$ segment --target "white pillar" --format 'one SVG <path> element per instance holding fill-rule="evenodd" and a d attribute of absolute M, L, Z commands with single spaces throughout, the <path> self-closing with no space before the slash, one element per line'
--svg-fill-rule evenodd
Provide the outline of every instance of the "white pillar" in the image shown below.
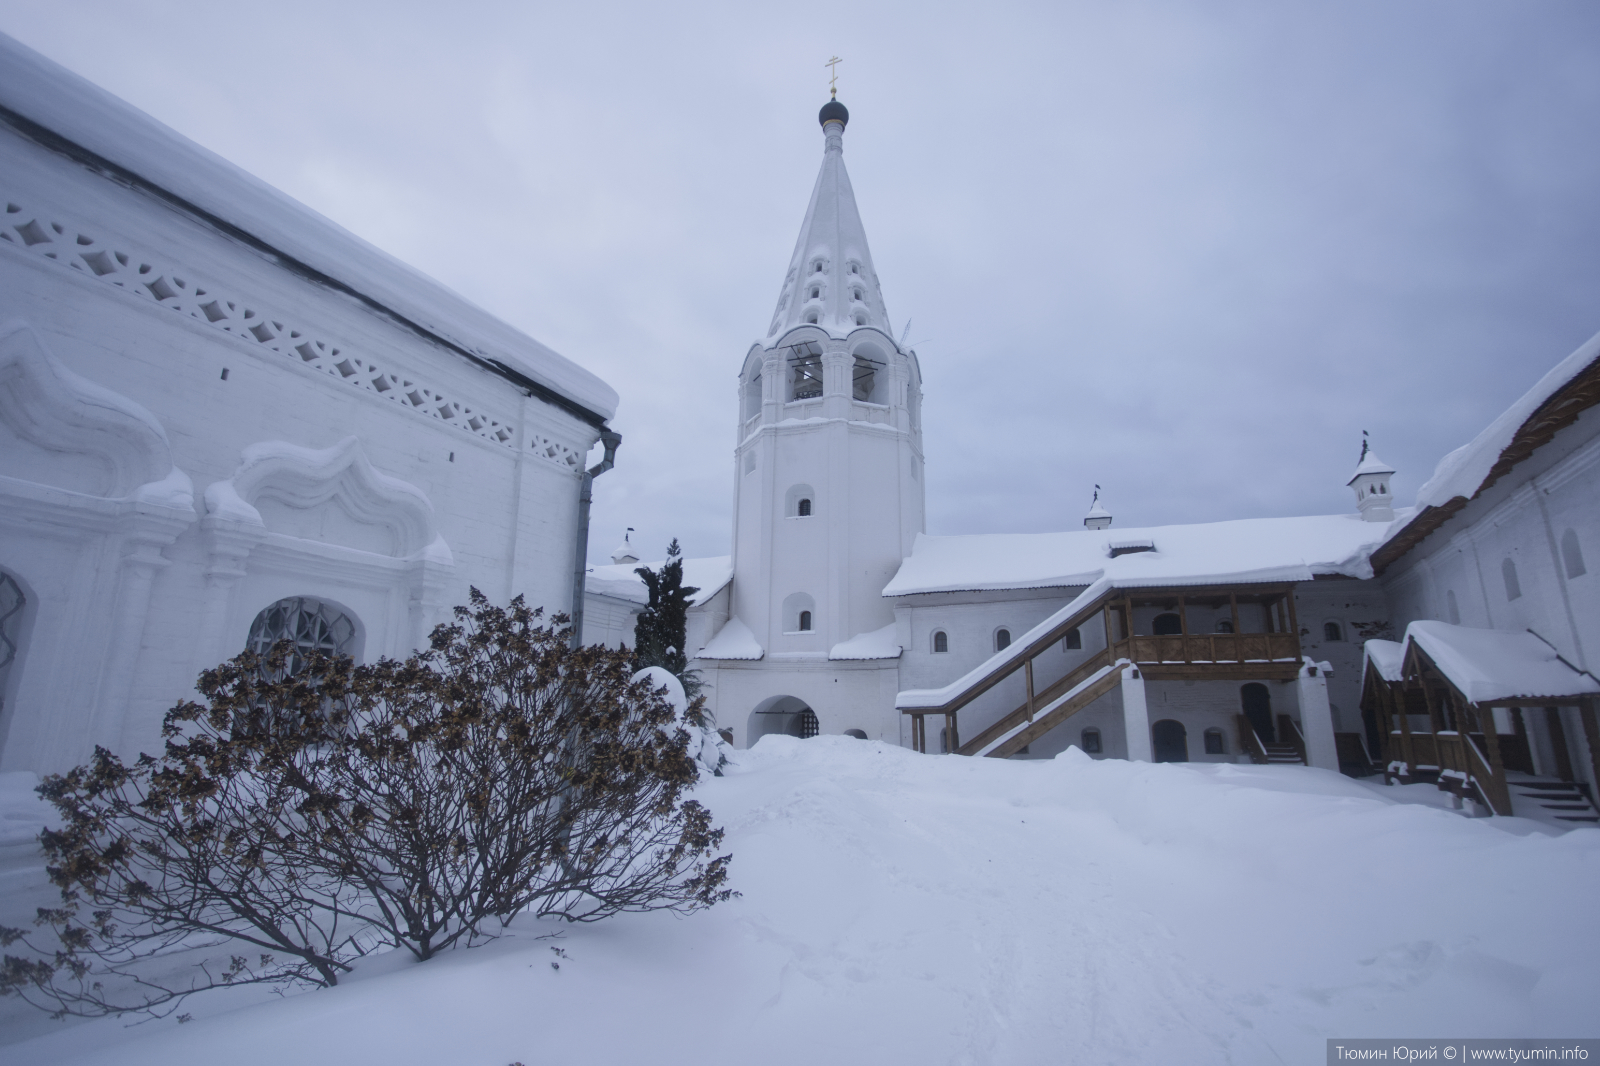
<path fill-rule="evenodd" d="M 1307 761 L 1311 766 L 1338 771 L 1339 766 L 1326 678 L 1331 672 L 1327 663 L 1316 663 L 1305 661 L 1296 680 L 1302 730 L 1307 748 Z"/>
<path fill-rule="evenodd" d="M 1121 690 L 1128 759 L 1132 761 L 1153 762 L 1153 755 L 1145 688 L 1145 682 L 1136 666 L 1129 666 L 1122 671 Z"/>

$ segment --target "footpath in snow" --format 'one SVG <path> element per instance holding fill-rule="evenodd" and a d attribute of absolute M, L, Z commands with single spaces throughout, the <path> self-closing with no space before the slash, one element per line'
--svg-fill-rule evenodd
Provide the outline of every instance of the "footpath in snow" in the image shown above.
<path fill-rule="evenodd" d="M 341 987 L 275 999 L 252 989 L 192 999 L 192 1023 L 102 1020 L 15 1042 L 39 1027 L 12 1019 L 0 1060 L 19 1063 L 444 1064 L 455 1066 L 561 1063 L 1320 1063 L 1326 1036 L 1585 1036 L 1596 1032 L 1600 944 L 1600 829 L 1555 834 L 1522 819 L 1470 819 L 1434 806 L 1392 802 L 1385 789 L 1305 767 L 1144 764 L 1092 760 L 1073 749 L 1051 762 L 927 756 L 851 738 L 768 738 L 699 791 L 726 830 L 739 899 L 687 919 L 643 914 L 574 929 L 529 922 L 512 937 L 417 966 L 392 955 L 368 961 Z"/>

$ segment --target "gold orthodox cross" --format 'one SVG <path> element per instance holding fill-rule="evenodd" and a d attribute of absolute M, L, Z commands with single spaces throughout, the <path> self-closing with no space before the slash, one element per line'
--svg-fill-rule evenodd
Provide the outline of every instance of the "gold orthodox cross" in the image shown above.
<path fill-rule="evenodd" d="M 830 68 L 830 96 L 836 98 L 837 90 L 836 86 L 837 78 L 837 64 L 843 61 L 839 57 L 835 56 L 828 61 L 824 65 Z"/>

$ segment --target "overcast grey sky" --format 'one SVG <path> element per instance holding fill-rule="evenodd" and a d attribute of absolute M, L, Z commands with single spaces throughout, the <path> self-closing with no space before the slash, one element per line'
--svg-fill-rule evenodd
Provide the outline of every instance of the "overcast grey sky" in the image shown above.
<path fill-rule="evenodd" d="M 601 374 L 621 393 L 619 466 L 597 482 L 591 558 L 607 555 L 629 524 L 648 559 L 677 535 L 691 556 L 728 551 L 737 367 L 769 318 L 824 147 L 814 114 L 826 98 L 826 58 L 840 54 L 840 99 L 852 109 L 845 153 L 893 323 L 910 328 L 924 370 L 929 532 L 1043 531 L 1077 526 L 1098 481 L 1120 526 L 1354 510 L 1345 484 L 1367 428 L 1407 501 L 1437 463 L 1600 327 L 1600 4 L 1592 0 L 1410 0 L 840 4 L 259 3 L 0 0 L 0 28 L 122 97 Z"/>

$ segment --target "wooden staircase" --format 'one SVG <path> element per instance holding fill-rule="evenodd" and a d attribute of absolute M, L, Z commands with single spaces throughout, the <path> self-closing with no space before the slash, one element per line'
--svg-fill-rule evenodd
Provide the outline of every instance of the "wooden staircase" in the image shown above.
<path fill-rule="evenodd" d="M 1118 686 L 1122 668 L 1130 665 L 1125 659 L 1109 663 L 1106 651 L 1101 651 L 1035 696 L 1033 716 L 1026 704 L 991 725 L 958 749 L 958 754 L 1009 757 Z"/>
<path fill-rule="evenodd" d="M 1584 790 L 1576 783 L 1554 779 L 1513 776 L 1508 782 L 1514 811 L 1517 815 L 1567 826 L 1586 825 L 1600 825 L 1600 814 Z"/>

